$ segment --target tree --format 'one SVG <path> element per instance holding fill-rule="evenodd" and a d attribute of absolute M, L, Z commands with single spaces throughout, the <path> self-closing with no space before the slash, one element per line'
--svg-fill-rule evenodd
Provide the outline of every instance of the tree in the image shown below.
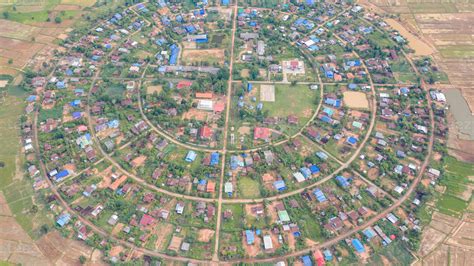
<path fill-rule="evenodd" d="M 88 259 L 84 256 L 82 254 L 79 258 L 79 261 L 81 265 L 85 264 L 87 260 Z"/>
<path fill-rule="evenodd" d="M 8 61 L 8 65 L 9 63 L 10 65 L 13 64 L 13 59 L 9 59 Z"/>
<path fill-rule="evenodd" d="M 62 18 L 58 16 L 56 17 L 55 17 L 54 21 L 56 22 L 54 23 L 60 24 L 62 22 Z"/>
<path fill-rule="evenodd" d="M 5 19 L 9 19 L 10 15 L 9 12 L 5 11 L 3 12 L 3 16 Z"/>

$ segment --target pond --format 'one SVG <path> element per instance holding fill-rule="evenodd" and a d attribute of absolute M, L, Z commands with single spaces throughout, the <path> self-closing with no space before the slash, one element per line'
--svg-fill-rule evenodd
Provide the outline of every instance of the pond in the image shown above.
<path fill-rule="evenodd" d="M 459 90 L 455 89 L 451 89 L 445 93 L 450 110 L 455 118 L 456 124 L 460 132 L 468 136 L 472 140 L 474 140 L 474 117 L 470 110 L 468 105 L 466 101 Z"/>

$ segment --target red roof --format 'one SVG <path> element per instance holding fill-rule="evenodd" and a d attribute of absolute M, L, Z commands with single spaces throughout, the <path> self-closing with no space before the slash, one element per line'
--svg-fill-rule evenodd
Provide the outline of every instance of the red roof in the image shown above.
<path fill-rule="evenodd" d="M 87 126 L 83 125 L 79 125 L 77 128 L 78 132 L 83 132 L 88 130 Z"/>
<path fill-rule="evenodd" d="M 290 61 L 290 66 L 293 68 L 297 68 L 299 66 L 299 62 L 297 60 L 294 60 Z"/>
<path fill-rule="evenodd" d="M 192 81 L 182 80 L 184 81 L 179 81 L 177 85 L 177 88 L 180 89 L 187 87 L 193 86 L 191 85 L 193 84 Z"/>
<path fill-rule="evenodd" d="M 216 102 L 213 107 L 214 107 L 214 112 L 223 112 L 225 108 L 225 106 L 224 102 Z"/>
<path fill-rule="evenodd" d="M 320 250 L 317 250 L 313 252 L 313 255 L 316 262 L 318 266 L 321 266 L 325 265 L 325 261 L 322 253 Z"/>
<path fill-rule="evenodd" d="M 206 189 L 207 192 L 211 193 L 215 192 L 215 182 L 213 181 L 208 181 Z"/>
<path fill-rule="evenodd" d="M 196 98 L 205 99 L 212 99 L 213 97 L 213 93 L 211 92 L 206 92 L 202 93 L 200 92 L 196 92 Z"/>
<path fill-rule="evenodd" d="M 270 136 L 270 129 L 268 128 L 259 127 L 255 127 L 254 132 L 254 138 L 255 140 L 260 139 L 268 139 Z"/>
<path fill-rule="evenodd" d="M 212 130 L 211 128 L 207 126 L 202 126 L 204 127 L 201 127 L 199 131 L 199 135 L 201 139 L 207 139 L 211 137 L 212 137 Z"/>
<path fill-rule="evenodd" d="M 140 225 L 143 226 L 147 226 L 151 224 L 155 221 L 155 219 L 147 214 L 144 214 L 141 219 L 140 221 Z"/>

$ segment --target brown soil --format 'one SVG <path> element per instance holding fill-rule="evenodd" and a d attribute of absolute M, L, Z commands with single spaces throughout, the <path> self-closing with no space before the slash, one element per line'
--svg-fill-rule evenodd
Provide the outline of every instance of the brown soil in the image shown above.
<path fill-rule="evenodd" d="M 211 242 L 209 241 L 213 238 L 215 231 L 210 229 L 200 229 L 198 233 L 198 241 L 203 242 Z"/>

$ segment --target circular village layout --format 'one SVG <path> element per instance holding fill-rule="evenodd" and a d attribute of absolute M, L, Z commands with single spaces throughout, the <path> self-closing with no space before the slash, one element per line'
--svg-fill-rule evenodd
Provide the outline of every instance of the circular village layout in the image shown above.
<path fill-rule="evenodd" d="M 385 23 L 383 17 L 351 1 L 286 1 L 271 8 L 252 7 L 253 1 L 170 1 L 160 0 L 109 7 L 69 33 L 51 59 L 37 72 L 27 74 L 26 80 L 34 93 L 28 99 L 25 144 L 28 170 L 39 198 L 46 202 L 55 226 L 63 236 L 86 244 L 101 251 L 107 262 L 160 261 L 197 264 L 270 263 L 281 265 L 346 264 L 366 261 L 374 254 L 393 245 L 416 245 L 412 239 L 420 230 L 414 211 L 423 199 L 417 189 L 423 180 L 434 180 L 440 172 L 430 166 L 435 134 L 443 134 L 439 114 L 443 110 L 444 94 L 429 89 L 405 39 Z"/>

